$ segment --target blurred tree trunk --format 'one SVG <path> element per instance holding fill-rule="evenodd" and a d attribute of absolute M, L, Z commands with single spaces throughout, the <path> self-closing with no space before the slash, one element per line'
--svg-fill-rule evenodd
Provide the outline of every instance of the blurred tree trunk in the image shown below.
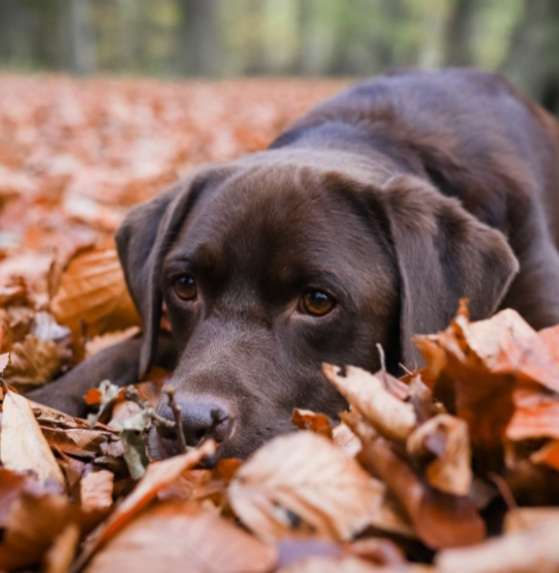
<path fill-rule="evenodd" d="M 94 32 L 91 0 L 70 0 L 67 6 L 68 13 L 67 15 L 68 21 L 69 43 L 70 48 L 68 56 L 68 66 L 71 71 L 81 74 L 85 74 L 94 72 L 96 68 L 96 41 Z"/>
<path fill-rule="evenodd" d="M 0 3 L 0 52 L 5 60 L 11 64 L 15 62 L 21 54 L 21 48 L 23 47 L 24 41 L 22 37 L 21 30 L 26 30 L 28 26 L 26 21 L 27 15 L 22 3 L 17 0 L 2 0 Z"/>
<path fill-rule="evenodd" d="M 303 73 L 312 73 L 316 71 L 314 67 L 316 44 L 313 32 L 313 20 L 314 6 L 312 0 L 298 0 L 296 7 L 297 28 L 298 42 L 298 51 L 296 59 L 293 66 L 293 72 L 298 74 Z"/>
<path fill-rule="evenodd" d="M 144 62 L 140 57 L 138 46 L 145 43 L 145 37 L 138 41 L 138 29 L 139 25 L 137 11 L 139 4 L 133 0 L 117 0 L 115 1 L 118 18 L 118 36 L 117 40 L 119 59 L 118 66 L 124 69 L 134 70 L 140 67 L 139 64 Z"/>
<path fill-rule="evenodd" d="M 179 69 L 189 75 L 212 75 L 219 71 L 220 49 L 219 18 L 219 8 L 220 0 L 179 0 L 178 4 L 180 11 L 179 40 L 177 44 L 179 48 Z"/>
<path fill-rule="evenodd" d="M 524 0 L 524 14 L 519 20 L 517 27 L 512 37 L 510 50 L 503 70 L 508 77 L 522 89 L 549 109 L 559 115 L 559 0 Z"/>
<path fill-rule="evenodd" d="M 246 18 L 250 28 L 246 30 L 245 42 L 246 48 L 243 67 L 243 73 L 250 75 L 259 75 L 265 72 L 267 68 L 267 45 L 265 35 L 266 8 L 264 0 L 247 0 L 243 5 L 245 12 L 240 13 L 240 18 Z"/>
<path fill-rule="evenodd" d="M 472 45 L 476 20 L 476 17 L 479 7 L 477 0 L 453 0 L 448 19 L 446 24 L 444 48 L 445 60 L 445 65 L 450 66 L 465 66 L 472 65 L 474 61 Z"/>

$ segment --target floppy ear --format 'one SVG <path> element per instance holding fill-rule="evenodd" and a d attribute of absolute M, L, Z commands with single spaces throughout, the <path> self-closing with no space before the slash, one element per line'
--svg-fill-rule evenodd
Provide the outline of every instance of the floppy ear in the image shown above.
<path fill-rule="evenodd" d="M 159 282 L 163 260 L 192 207 L 204 189 L 210 185 L 224 171 L 217 168 L 198 172 L 186 180 L 178 183 L 151 201 L 136 207 L 129 212 L 116 234 L 117 249 L 129 291 L 143 322 L 143 339 L 139 365 L 139 376 L 144 376 L 152 365 L 157 349 L 162 306 L 162 294 Z"/>
<path fill-rule="evenodd" d="M 411 176 L 397 176 L 388 181 L 382 189 L 382 201 L 387 214 L 400 277 L 400 321 L 401 361 L 411 369 L 420 363 L 420 356 L 410 338 L 416 334 L 434 333 L 446 327 L 456 312 L 460 298 L 468 297 L 471 316 L 475 319 L 486 317 L 496 310 L 519 267 L 518 262 L 502 233 L 482 223 L 464 209 L 458 200 L 444 196 L 426 182 Z"/>

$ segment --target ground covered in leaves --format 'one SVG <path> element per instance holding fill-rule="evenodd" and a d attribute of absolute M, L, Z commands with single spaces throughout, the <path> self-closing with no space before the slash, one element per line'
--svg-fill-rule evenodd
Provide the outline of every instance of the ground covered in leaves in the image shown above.
<path fill-rule="evenodd" d="M 398 380 L 382 371 L 374 374 L 350 367 L 324 365 L 324 373 L 351 405 L 336 426 L 319 412 L 294 411 L 293 422 L 300 430 L 270 441 L 245 462 L 227 458 L 209 470 L 202 462 L 211 458 L 215 445 L 210 441 L 168 460 L 150 464 L 144 438 L 151 424 L 161 423 L 153 409 L 167 374 L 157 370 L 135 388 L 117 389 L 106 380 L 83 398 L 93 409 L 88 420 L 74 418 L 27 400 L 25 392 L 49 381 L 109 344 L 138 332 L 138 318 L 127 295 L 111 237 L 129 206 L 148 198 L 196 164 L 229 158 L 264 147 L 283 127 L 317 101 L 340 88 L 335 82 L 254 81 L 218 83 L 161 83 L 137 80 L 70 80 L 65 78 L 4 76 L 0 78 L 0 366 L 2 410 L 0 434 L 0 570 L 42 570 L 48 573 L 134 571 L 365 573 L 375 571 L 505 572 L 559 571 L 559 327 L 536 333 L 514 311 L 506 310 L 485 321 L 470 323 L 465 303 L 445 331 L 416 339 L 427 366 Z"/>

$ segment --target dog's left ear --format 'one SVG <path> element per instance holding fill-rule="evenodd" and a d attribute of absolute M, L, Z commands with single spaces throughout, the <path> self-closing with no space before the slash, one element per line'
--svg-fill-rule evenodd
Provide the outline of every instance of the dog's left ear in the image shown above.
<path fill-rule="evenodd" d="M 163 297 L 160 284 L 163 259 L 176 238 L 190 211 L 203 192 L 216 187 L 231 170 L 225 167 L 218 166 L 198 170 L 188 178 L 177 183 L 151 201 L 136 207 L 129 212 L 116 235 L 116 245 L 128 288 L 143 323 L 143 339 L 139 365 L 139 376 L 144 376 L 152 365 L 157 349 Z"/>
<path fill-rule="evenodd" d="M 401 361 L 410 368 L 420 365 L 420 356 L 411 340 L 412 335 L 434 333 L 446 327 L 456 312 L 460 298 L 465 297 L 469 300 L 469 308 L 473 320 L 486 317 L 496 310 L 519 268 L 518 262 L 504 235 L 499 231 L 481 222 L 464 209 L 458 200 L 444 196 L 426 182 L 413 176 L 397 176 L 387 182 L 380 193 L 382 205 L 386 212 L 400 276 L 400 319 Z"/>

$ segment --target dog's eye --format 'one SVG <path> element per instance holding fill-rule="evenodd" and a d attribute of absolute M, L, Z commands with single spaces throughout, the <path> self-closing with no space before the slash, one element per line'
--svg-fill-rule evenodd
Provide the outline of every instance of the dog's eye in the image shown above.
<path fill-rule="evenodd" d="M 188 274 L 178 276 L 173 283 L 173 288 L 176 294 L 179 298 L 183 300 L 188 301 L 195 299 L 197 295 L 197 289 L 196 282 L 193 276 Z"/>
<path fill-rule="evenodd" d="M 329 294 L 323 291 L 316 289 L 309 289 L 302 296 L 299 303 L 299 311 L 314 316 L 323 316 L 332 311 L 336 304 L 335 299 Z"/>

